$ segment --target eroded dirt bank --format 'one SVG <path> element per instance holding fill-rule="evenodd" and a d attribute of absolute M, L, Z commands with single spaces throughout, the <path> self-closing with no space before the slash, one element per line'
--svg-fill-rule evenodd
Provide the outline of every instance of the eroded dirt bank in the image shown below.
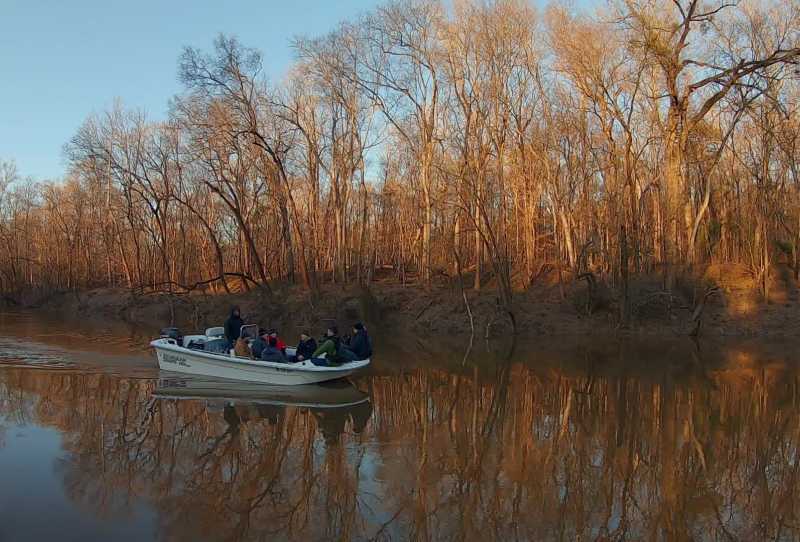
<path fill-rule="evenodd" d="M 344 329 L 357 320 L 365 321 L 373 331 L 385 335 L 399 334 L 459 343 L 469 337 L 473 328 L 476 337 L 483 338 L 487 332 L 495 338 L 511 332 L 510 320 L 499 310 L 496 293 L 490 288 L 480 292 L 467 291 L 467 298 L 472 316 L 472 326 L 460 287 L 450 284 L 424 288 L 380 281 L 367 288 L 354 285 L 326 285 L 313 294 L 296 287 L 272 287 L 272 293 L 258 290 L 229 294 L 194 293 L 183 295 L 137 294 L 124 290 L 108 289 L 54 293 L 17 301 L 16 309 L 39 309 L 55 315 L 126 322 L 154 330 L 172 324 L 190 329 L 222 324 L 232 305 L 239 305 L 248 321 L 295 331 L 305 328 L 316 334 L 330 322 L 336 322 Z M 619 308 L 620 298 L 614 289 L 601 283 L 590 293 L 585 281 L 574 281 L 567 284 L 543 283 L 515 294 L 513 307 L 518 335 L 522 340 L 548 335 L 604 337 L 623 335 L 675 337 L 687 337 L 694 328 L 700 302 L 709 291 L 699 317 L 701 321 L 700 335 L 707 338 L 722 337 L 794 339 L 800 335 L 800 297 L 796 283 L 787 269 L 778 267 L 774 270 L 767 300 L 746 271 L 740 267 L 709 267 L 702 276 L 680 282 L 675 291 L 667 296 L 656 278 L 640 279 L 630 285 L 629 324 L 621 325 Z"/>

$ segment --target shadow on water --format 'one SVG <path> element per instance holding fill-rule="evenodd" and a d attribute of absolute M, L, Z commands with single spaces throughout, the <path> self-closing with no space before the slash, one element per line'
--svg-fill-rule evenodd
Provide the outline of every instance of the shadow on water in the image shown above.
<path fill-rule="evenodd" d="M 714 344 L 683 342 L 585 342 L 560 338 L 531 344 L 475 343 L 468 357 L 462 352 L 409 354 L 393 349 L 377 357 L 374 370 L 353 382 L 286 390 L 181 377 L 138 378 L 101 371 L 0 368 L 0 466 L 4 466 L 4 446 L 33 450 L 34 442 L 15 436 L 26 428 L 44 428 L 60 435 L 59 449 L 46 459 L 57 467 L 43 469 L 74 507 L 58 527 L 67 530 L 91 517 L 100 522 L 146 527 L 167 540 L 491 539 L 526 540 L 794 540 L 800 537 L 797 451 L 800 445 L 800 382 L 792 345 Z M 12 469 L 3 484 L 43 499 L 48 486 L 15 479 Z"/>

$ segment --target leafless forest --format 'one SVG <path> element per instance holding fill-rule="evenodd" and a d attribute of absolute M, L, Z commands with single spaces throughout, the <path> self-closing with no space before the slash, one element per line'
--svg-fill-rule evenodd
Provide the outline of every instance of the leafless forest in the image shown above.
<path fill-rule="evenodd" d="M 154 121 L 123 104 L 88 118 L 64 148 L 69 171 L 64 179 L 37 182 L 21 179 L 12 161 L 3 162 L 0 177 L 0 284 L 4 293 L 33 288 L 59 290 L 109 286 L 180 293 L 196 289 L 271 288 L 286 281 L 314 291 L 323 283 L 368 283 L 377 277 L 428 286 L 447 276 L 467 289 L 497 288 L 499 302 L 511 308 L 513 294 L 550 273 L 564 280 L 604 281 L 625 299 L 632 276 L 661 275 L 668 290 L 679 275 L 720 261 L 742 264 L 767 288 L 770 265 L 780 259 L 800 270 L 800 158 L 799 121 L 800 4 L 795 0 L 616 0 L 585 12 L 557 4 L 538 10 L 522 0 L 436 2 L 411 0 L 387 3 L 320 36 L 293 40 L 296 60 L 284 78 L 270 81 L 262 70 L 262 54 L 229 36 L 219 36 L 208 50 L 175 51 L 184 92 L 170 100 L 166 120 Z"/>

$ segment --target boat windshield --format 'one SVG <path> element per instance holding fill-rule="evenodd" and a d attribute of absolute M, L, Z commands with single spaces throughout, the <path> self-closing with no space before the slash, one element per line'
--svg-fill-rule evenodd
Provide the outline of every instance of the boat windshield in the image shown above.
<path fill-rule="evenodd" d="M 250 325 L 245 325 L 241 327 L 240 332 L 240 337 L 246 340 L 255 339 L 257 336 L 258 330 L 258 326 L 255 324 L 248 324 Z"/>

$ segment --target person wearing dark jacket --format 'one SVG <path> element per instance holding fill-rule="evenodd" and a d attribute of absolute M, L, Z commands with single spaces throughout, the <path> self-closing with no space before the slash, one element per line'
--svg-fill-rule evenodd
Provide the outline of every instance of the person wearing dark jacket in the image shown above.
<path fill-rule="evenodd" d="M 372 353 L 371 341 L 364 326 L 360 321 L 353 326 L 353 336 L 349 342 L 348 346 L 355 356 L 355 360 L 363 360 L 371 357 Z"/>
<path fill-rule="evenodd" d="M 287 363 L 288 360 L 284 353 L 277 347 L 277 340 L 273 337 L 269 337 L 268 343 L 261 353 L 261 359 L 264 361 L 280 363 Z"/>
<path fill-rule="evenodd" d="M 261 359 L 261 356 L 264 349 L 268 344 L 269 336 L 265 329 L 259 329 L 259 336 L 252 342 L 251 347 L 252 354 L 255 359 Z"/>
<path fill-rule="evenodd" d="M 245 324 L 240 314 L 240 310 L 238 306 L 232 307 L 230 315 L 224 324 L 225 336 L 231 348 L 235 344 L 236 340 L 240 338 L 241 331 L 241 327 L 245 325 Z"/>
<path fill-rule="evenodd" d="M 297 346 L 296 353 L 296 361 L 302 361 L 313 357 L 314 352 L 317 348 L 317 342 L 305 332 L 303 332 L 300 337 L 300 341 Z"/>

